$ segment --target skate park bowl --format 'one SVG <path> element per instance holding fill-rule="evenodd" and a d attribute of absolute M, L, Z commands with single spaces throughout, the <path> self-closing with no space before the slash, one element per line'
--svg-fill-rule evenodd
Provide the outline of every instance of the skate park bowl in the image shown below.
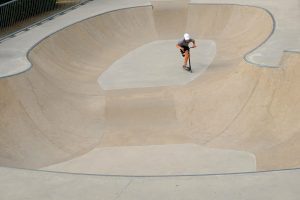
<path fill-rule="evenodd" d="M 271 14 L 264 9 L 252 6 L 232 5 L 189 4 L 189 5 L 172 9 L 156 6 L 144 6 L 122 9 L 104 13 L 69 26 L 52 34 L 33 47 L 27 55 L 32 66 L 29 70 L 14 76 L 0 78 L 0 165 L 6 167 L 73 173 L 137 176 L 149 176 L 242 173 L 296 168 L 300 167 L 300 114 L 299 70 L 300 56 L 296 53 L 284 53 L 278 68 L 259 67 L 246 61 L 244 56 L 265 42 L 273 32 L 274 20 Z M 178 40 L 187 31 L 196 39 L 198 47 L 190 53 L 194 72 L 191 74 L 182 70 L 182 58 L 175 46 Z"/>

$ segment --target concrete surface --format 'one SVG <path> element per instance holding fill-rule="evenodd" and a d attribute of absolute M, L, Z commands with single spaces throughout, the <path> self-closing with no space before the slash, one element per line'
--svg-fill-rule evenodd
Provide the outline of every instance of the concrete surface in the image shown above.
<path fill-rule="evenodd" d="M 206 174 L 228 173 L 247 172 L 252 172 L 256 171 L 256 160 L 254 155 L 246 152 L 208 148 L 193 144 L 174 144 L 172 145 L 133 146 L 129 147 L 115 147 L 97 148 L 82 156 L 60 163 L 43 168 L 41 170 L 76 173 L 116 175 L 119 174 L 125 175 L 146 176 L 153 176 L 161 174 L 166 175 Z"/>
<path fill-rule="evenodd" d="M 224 200 L 228 199 L 235 200 L 263 200 L 267 199 L 278 200 L 286 199 L 287 200 L 296 200 L 300 197 L 299 184 L 299 170 L 276 172 L 245 174 L 217 175 L 213 176 L 163 177 L 112 177 L 85 175 L 80 175 L 18 170 L 14 169 L 1 168 L 0 173 L 1 177 L 0 188 L 0 197 L 3 199 L 15 200 L 24 199 L 32 200 L 41 199 L 47 199 L 64 200 L 68 199 L 81 200 L 117 199 L 124 200 L 135 200 L 144 199 L 148 200 L 161 199 L 173 200 L 174 199 L 183 199 L 188 200 L 203 199 Z"/>
<path fill-rule="evenodd" d="M 299 2 L 294 0 L 286 1 L 214 1 L 226 5 L 199 4 L 213 1 L 193 1 L 179 13 L 172 9 L 153 9 L 148 1 L 109 1 L 99 0 L 90 3 L 0 44 L 1 60 L 0 64 L 1 74 L 0 85 L 0 166 L 34 169 L 28 170 L 0 168 L 1 199 L 148 199 L 257 199 L 299 199 L 299 171 L 300 161 L 299 113 L 300 109 L 299 76 Z M 128 167 L 135 170 L 138 175 L 148 171 L 161 177 L 92 176 L 34 171 L 41 168 L 87 157 L 97 150 L 109 149 L 114 153 L 121 149 L 130 150 L 139 145 L 139 151 L 133 152 L 142 164 L 148 163 L 145 154 L 154 144 L 163 147 L 166 152 L 172 152 L 174 145 L 192 144 L 221 152 L 225 151 L 244 152 L 256 159 L 256 171 L 290 169 L 263 173 L 241 173 L 240 167 L 237 171 L 242 174 L 213 175 L 205 176 L 186 169 L 186 164 L 194 167 L 192 160 L 175 168 L 191 176 L 179 176 L 163 177 L 169 173 L 161 170 L 168 167 L 151 165 L 146 168 L 134 168 L 138 161 L 123 163 Z M 158 41 L 176 40 L 188 31 L 195 39 L 215 41 L 216 54 L 212 63 L 196 77 L 186 84 L 172 84 L 162 87 L 160 83 L 151 87 L 139 87 L 138 83 L 125 89 L 105 90 L 99 86 L 97 79 L 117 61 L 134 52 L 145 45 Z M 102 158 L 117 163 L 121 160 L 127 161 L 123 154 L 117 152 L 113 158 L 109 152 Z M 170 163 L 180 159 L 158 153 L 152 153 L 156 159 Z M 183 157 L 189 158 L 197 155 L 197 151 L 181 151 Z M 253 162 L 243 162 L 243 171 L 253 167 Z M 78 172 L 87 169 L 86 163 L 78 162 Z M 99 14 L 101 15 L 57 31 L 66 26 Z M 123 9 L 117 12 L 101 13 L 132 6 L 143 6 L 137 8 Z M 252 64 L 275 66 L 279 68 L 264 68 Z M 219 167 L 218 173 L 227 173 L 226 168 Z M 90 162 L 98 162 L 97 155 Z M 138 72 L 135 77 L 144 78 Z M 25 54 L 31 49 L 28 54 L 29 64 Z M 233 3 L 253 6 L 232 5 Z M 10 76 L 25 71 L 23 74 Z M 162 67 L 165 61 L 159 63 Z"/>
<path fill-rule="evenodd" d="M 257 123 L 255 119 L 248 121 L 249 115 L 256 111 L 265 111 L 261 106 L 251 112 L 242 112 L 252 103 L 249 99 L 262 72 L 243 61 L 244 54 L 265 39 L 272 29 L 272 17 L 262 9 L 240 6 L 206 5 L 194 5 L 189 8 L 186 26 L 196 38 L 212 37 L 216 43 L 217 53 L 215 58 L 207 69 L 198 77 L 197 61 L 206 61 L 200 57 L 195 61 L 196 74 L 189 74 L 182 70 L 175 41 L 179 39 L 185 31 L 174 27 L 172 36 L 166 24 L 173 10 L 153 13 L 151 6 L 119 10 L 98 16 L 66 28 L 42 41 L 29 54 L 29 58 L 34 68 L 18 76 L 1 79 L 1 90 L 4 97 L 1 103 L 1 135 L 2 141 L 0 159 L 1 165 L 30 168 L 40 168 L 75 158 L 88 152 L 97 147 L 138 146 L 191 143 L 214 148 L 228 149 L 249 152 L 258 158 L 262 153 L 272 154 L 274 145 L 283 144 L 289 138 L 293 136 L 293 132 L 282 135 L 275 140 L 267 141 L 267 136 L 272 136 L 277 130 L 269 129 L 265 139 L 259 136 L 254 137 L 257 132 L 252 133 L 251 123 Z M 162 40 L 174 40 L 173 47 L 166 56 L 174 53 L 175 59 L 171 61 L 168 69 L 175 68 L 173 73 L 160 73 L 160 80 L 156 79 L 154 87 L 144 87 L 148 80 L 145 74 L 127 67 L 125 72 L 141 79 L 123 89 L 115 90 L 103 90 L 97 82 L 98 77 L 108 71 L 114 71 L 114 64 L 125 56 L 148 53 L 139 49 Z M 283 168 L 280 157 L 262 165 L 263 160 L 258 162 L 258 170 L 264 169 Z M 251 135 L 250 139 L 242 140 L 240 129 L 229 130 L 237 120 L 246 120 L 246 124 L 242 128 L 248 131 L 242 133 Z M 151 71 L 156 78 L 158 73 L 168 62 L 162 59 L 149 59 L 146 66 L 152 61 L 160 66 L 156 71 Z M 172 84 L 167 87 L 160 87 L 173 74 L 177 77 L 176 85 Z M 215 21 L 214 27 L 192 26 L 196 21 L 200 24 L 206 23 L 209 18 Z M 299 166 L 294 163 L 296 154 L 284 156 L 290 161 L 284 165 L 291 167 Z M 227 132 L 234 135 L 232 140 L 224 139 L 218 142 Z M 225 20 L 222 15 L 215 15 L 214 19 L 209 15 L 216 12 L 223 13 L 230 18 Z M 203 44 L 198 50 L 203 53 L 202 48 L 213 46 Z M 157 16 L 166 21 L 156 24 Z M 103 83 L 109 86 L 114 79 Z M 123 74 L 115 73 L 120 80 Z M 257 144 L 251 144 L 251 140 L 257 141 Z M 209 64 L 213 57 L 208 56 Z M 267 143 L 260 147 L 259 142 Z M 256 127 L 265 127 L 263 123 Z M 243 33 L 247 30 L 247 38 Z M 181 86 L 180 81 L 187 84 Z M 147 54 L 142 57 L 152 57 Z M 295 146 L 293 152 L 299 149 Z M 269 167 L 273 161 L 274 167 Z M 252 72 L 257 74 L 249 76 Z"/>
<path fill-rule="evenodd" d="M 121 2 L 117 1 L 95 0 L 97 1 L 92 1 L 87 4 L 69 12 L 65 15 L 57 16 L 55 19 L 41 25 L 34 27 L 28 32 L 22 32 L 18 34 L 16 38 L 6 40 L 1 43 L 0 48 L 1 55 L 0 72 L 0 77 L 4 77 L 9 76 L 20 73 L 30 69 L 32 65 L 28 60 L 26 56 L 28 51 L 35 45 L 42 40 L 52 34 L 65 27 L 81 21 L 87 18 L 91 17 L 114 10 L 136 6 L 140 6 L 151 5 L 148 0 L 125 0 Z M 13 60 L 9 57 L 3 56 L 9 54 L 10 56 L 12 52 L 14 56 Z M 14 57 L 17 56 L 17 59 Z"/>
<path fill-rule="evenodd" d="M 191 3 L 197 3 L 220 4 L 235 4 L 255 6 L 263 8 L 267 10 L 273 16 L 274 24 L 273 30 L 269 38 L 265 42 L 249 52 L 245 57 L 248 62 L 261 66 L 274 67 L 279 67 L 284 52 L 287 51 L 300 52 L 300 28 L 299 24 L 300 14 L 299 10 L 300 6 L 300 2 L 297 0 L 278 0 L 275 2 L 271 0 L 266 0 L 262 1 L 258 0 L 247 1 L 233 0 L 191 0 Z"/>
<path fill-rule="evenodd" d="M 183 73 L 183 59 L 178 49 L 173 47 L 179 42 L 176 40 L 164 40 L 162 41 L 155 41 L 144 45 L 130 52 L 121 58 L 117 60 L 102 73 L 98 79 L 100 86 L 105 90 L 132 88 L 158 87 L 161 86 L 184 85 L 199 77 L 208 67 L 212 62 L 216 53 L 216 46 L 213 41 L 197 40 L 196 42 L 199 47 L 197 48 L 191 49 L 191 61 L 193 73 Z"/>

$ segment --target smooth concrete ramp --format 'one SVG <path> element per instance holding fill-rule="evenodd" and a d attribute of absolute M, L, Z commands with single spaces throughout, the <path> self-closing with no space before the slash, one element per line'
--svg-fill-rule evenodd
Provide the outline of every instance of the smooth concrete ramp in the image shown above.
<path fill-rule="evenodd" d="M 204 40 L 196 40 L 198 47 L 191 50 L 191 61 L 193 73 L 184 72 L 182 68 L 183 63 L 183 59 L 179 51 L 175 46 L 178 41 L 176 40 L 160 40 L 146 44 L 130 52 L 123 57 L 117 60 L 105 71 L 101 74 L 98 80 L 101 87 L 105 90 L 120 89 L 153 87 L 166 86 L 183 85 L 188 83 L 195 79 L 205 71 L 212 62 L 216 53 L 216 45 L 214 41 Z"/>
<path fill-rule="evenodd" d="M 2 59 L 0 65 L 6 76 L 27 70 L 25 73 L 0 79 L 0 165 L 11 168 L 0 168 L 0 199 L 131 199 L 212 199 L 216 200 L 239 199 L 283 199 L 294 200 L 299 199 L 300 171 L 294 168 L 300 168 L 300 119 L 299 114 L 300 58 L 298 53 L 288 52 L 281 55 L 288 42 L 297 51 L 298 37 L 293 44 L 298 28 L 298 21 L 294 19 L 295 32 L 286 40 L 281 38 L 287 35 L 284 30 L 289 30 L 285 16 L 299 16 L 298 1 L 227 1 L 227 3 L 247 3 L 254 6 L 209 4 L 198 4 L 201 0 L 194 0 L 177 15 L 173 9 L 153 9 L 149 1 L 142 0 L 106 1 L 91 1 L 88 6 L 63 16 L 1 44 Z M 211 64 L 199 75 L 186 84 L 174 84 L 161 87 L 133 87 L 124 89 L 104 90 L 97 81 L 113 64 L 147 44 L 169 40 L 178 40 L 184 32 L 189 32 L 194 38 L 213 41 L 216 45 L 216 54 Z M 98 155 L 99 149 L 107 149 L 106 153 L 115 156 L 109 158 L 115 173 L 121 176 L 95 175 L 79 174 L 46 172 L 36 170 L 46 167 L 76 161 L 76 165 L 87 167 L 85 161 L 91 155 Z M 162 152 L 177 164 L 179 158 L 171 155 L 175 152 L 186 153 L 184 168 L 174 170 L 172 175 L 168 175 Z M 195 167 L 202 165 L 204 161 L 192 158 L 209 156 L 210 162 L 219 174 L 193 174 Z M 161 164 L 142 168 L 149 162 L 146 156 L 140 157 L 131 163 L 120 163 L 124 158 L 124 153 L 134 156 L 140 152 L 142 156 L 149 153 Z M 155 177 L 121 175 L 122 164 L 132 170 L 140 164 L 139 174 L 161 170 Z M 278 64 L 280 68 L 262 68 L 249 63 L 249 53 L 254 52 L 250 58 L 265 64 Z M 29 64 L 23 54 L 44 37 L 27 55 L 33 67 L 28 71 Z M 258 6 L 267 3 L 274 14 Z M 93 18 L 83 21 L 79 15 L 84 13 Z M 244 173 L 254 167 L 254 155 L 256 159 L 256 172 Z M 182 144 L 190 144 L 203 147 L 195 149 Z M 78 23 L 56 32 L 61 28 L 76 22 Z M 287 13 L 277 12 L 282 7 Z M 13 169 L 13 167 L 30 169 L 29 170 Z M 138 55 L 144 56 L 145 52 L 141 51 Z M 176 150 L 177 145 L 185 148 Z M 131 6 L 141 6 L 134 8 L 125 8 Z M 182 176 L 183 171 L 189 175 Z"/>
<path fill-rule="evenodd" d="M 252 63 L 258 66 L 269 67 L 281 67 L 281 61 L 283 57 L 285 52 L 300 52 L 300 25 L 299 27 L 300 11 L 299 13 L 300 4 L 299 0 L 276 0 L 276 3 L 272 0 L 263 0 L 265 1 L 257 0 L 242 1 L 236 0 L 191 0 L 191 3 L 218 4 L 238 4 L 246 6 L 254 6 L 259 7 L 264 9 L 272 15 L 273 21 L 273 28 L 272 32 L 268 38 L 260 45 L 246 54 L 245 58 L 247 62 Z"/>
<path fill-rule="evenodd" d="M 5 166 L 39 169 L 51 165 L 67 161 L 83 155 L 96 148 L 110 147 L 162 145 L 191 143 L 211 148 L 224 149 L 247 152 L 256 156 L 258 170 L 275 169 L 300 166 L 297 160 L 299 149 L 297 145 L 289 145 L 291 140 L 296 142 L 298 128 L 295 122 L 298 118 L 296 103 L 292 105 L 290 99 L 298 99 L 297 83 L 297 73 L 292 73 L 296 68 L 298 61 L 297 55 L 288 55 L 284 63 L 284 70 L 258 68 L 247 63 L 243 58 L 246 53 L 261 44 L 272 33 L 272 16 L 261 8 L 233 5 L 188 5 L 186 17 L 180 18 L 180 27 L 165 25 L 173 23 L 172 10 L 154 11 L 151 6 L 125 9 L 100 15 L 70 26 L 52 35 L 37 45 L 28 55 L 33 68 L 25 73 L 0 80 L 1 103 L 0 124 L 1 143 L 0 148 L 0 163 Z M 174 43 L 163 45 L 163 41 L 178 41 L 184 32 L 188 32 L 200 42 L 192 55 L 192 64 L 195 68 L 195 73 L 190 74 L 180 69 L 180 57 Z M 122 82 L 126 89 L 110 90 L 103 90 L 96 80 L 111 71 L 115 72 L 105 80 L 109 88 L 116 79 L 134 81 L 130 87 Z M 162 75 L 160 80 L 155 79 L 149 82 L 156 83 L 151 87 L 144 86 L 149 77 L 136 69 L 145 58 L 145 66 L 154 66 L 156 70 L 148 72 L 156 78 Z M 168 59 L 152 59 L 162 52 L 155 52 L 151 45 L 162 45 L 159 49 L 165 51 Z M 161 87 L 163 79 L 169 80 L 171 73 L 175 78 L 173 82 Z M 283 148 L 289 149 L 286 153 L 274 156 L 274 150 Z M 160 69 L 167 69 L 168 73 L 162 73 Z M 131 75 L 125 79 L 124 72 Z M 204 60 L 207 64 L 201 65 Z M 285 90 L 284 85 L 290 89 Z"/>

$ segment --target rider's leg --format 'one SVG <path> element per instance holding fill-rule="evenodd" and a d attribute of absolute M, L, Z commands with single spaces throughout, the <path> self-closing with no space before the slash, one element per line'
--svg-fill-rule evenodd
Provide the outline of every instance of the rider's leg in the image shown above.
<path fill-rule="evenodd" d="M 184 65 L 187 66 L 187 64 L 189 57 L 189 52 L 190 51 L 186 50 L 184 56 Z"/>

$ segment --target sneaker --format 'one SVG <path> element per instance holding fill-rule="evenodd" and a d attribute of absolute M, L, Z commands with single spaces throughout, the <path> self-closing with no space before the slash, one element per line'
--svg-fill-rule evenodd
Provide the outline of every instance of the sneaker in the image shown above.
<path fill-rule="evenodd" d="M 185 65 L 183 65 L 183 69 L 185 69 L 187 71 L 191 71 L 191 68 Z"/>

